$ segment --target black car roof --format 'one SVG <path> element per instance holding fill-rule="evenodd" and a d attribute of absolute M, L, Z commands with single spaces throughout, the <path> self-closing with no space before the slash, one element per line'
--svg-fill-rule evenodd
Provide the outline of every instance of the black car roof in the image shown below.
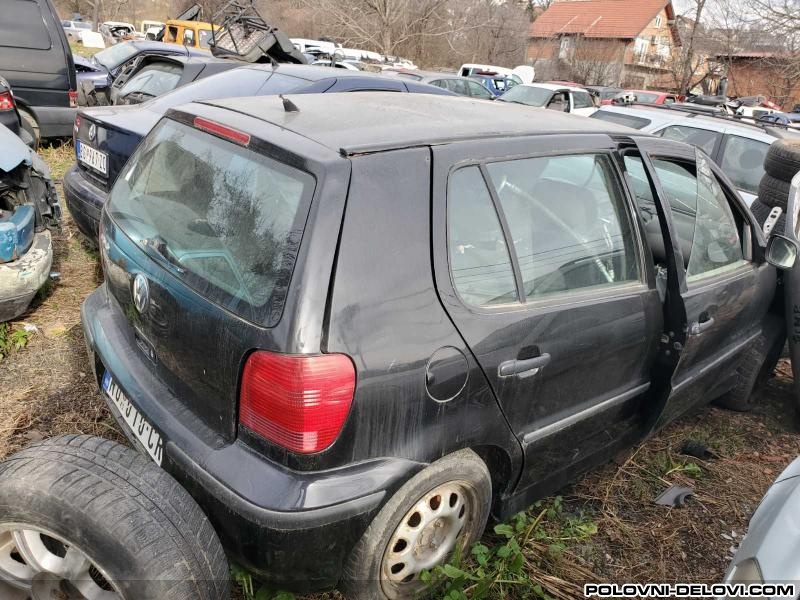
<path fill-rule="evenodd" d="M 280 97 L 268 96 L 216 100 L 201 103 L 226 109 L 277 125 L 343 154 L 351 154 L 473 139 L 559 133 L 599 133 L 631 135 L 630 129 L 610 123 L 562 113 L 507 103 L 500 105 L 463 97 L 448 97 L 424 94 L 401 94 L 389 92 L 355 92 L 344 94 L 285 95 L 300 111 L 287 113 Z M 191 105 L 185 105 L 183 111 L 192 112 Z"/>

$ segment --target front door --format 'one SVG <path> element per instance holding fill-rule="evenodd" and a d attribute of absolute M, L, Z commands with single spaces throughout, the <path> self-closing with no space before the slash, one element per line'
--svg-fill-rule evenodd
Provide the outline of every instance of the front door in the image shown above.
<path fill-rule="evenodd" d="M 434 149 L 434 198 L 447 198 L 446 204 L 434 205 L 435 261 L 437 287 L 444 305 L 484 371 L 513 430 L 524 446 L 526 467 L 518 488 L 561 478 L 580 466 L 589 466 L 599 453 L 635 432 L 642 400 L 646 395 L 662 329 L 662 310 L 651 265 L 646 263 L 631 199 L 627 197 L 615 159 L 615 144 L 605 135 L 507 140 L 494 151 L 472 143 Z M 483 161 L 465 159 L 486 153 Z"/>
<path fill-rule="evenodd" d="M 645 180 L 642 157 L 628 155 L 625 159 L 626 170 L 631 177 L 643 216 L 652 212 L 646 208 L 654 202 L 649 192 L 654 186 L 671 216 L 672 234 L 677 241 L 681 290 L 680 295 L 685 313 L 685 330 L 677 349 L 681 357 L 672 378 L 672 389 L 659 423 L 663 424 L 699 403 L 712 400 L 732 386 L 739 357 L 761 334 L 762 321 L 775 291 L 775 270 L 763 261 L 759 264 L 753 260 L 757 229 L 742 201 L 719 170 L 702 151 L 658 140 L 638 140 L 655 177 L 654 183 Z M 654 248 L 663 248 L 663 242 L 659 243 L 649 236 Z"/>

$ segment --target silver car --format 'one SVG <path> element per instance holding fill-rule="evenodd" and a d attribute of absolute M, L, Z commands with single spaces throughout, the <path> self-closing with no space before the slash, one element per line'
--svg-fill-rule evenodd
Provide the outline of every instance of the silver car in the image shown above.
<path fill-rule="evenodd" d="M 764 173 L 763 162 L 770 145 L 780 139 L 791 138 L 800 139 L 800 132 L 770 124 L 756 124 L 730 118 L 701 114 L 669 107 L 637 106 L 603 106 L 591 117 L 624 125 L 667 138 L 690 143 L 700 148 L 718 164 L 735 185 L 749 206 L 757 196 L 759 184 Z"/>
<path fill-rule="evenodd" d="M 724 583 L 772 583 L 800 581 L 800 563 L 797 559 L 800 552 L 800 458 L 797 458 L 781 473 L 767 492 L 751 519 L 747 534 L 743 540 L 725 576 Z"/>

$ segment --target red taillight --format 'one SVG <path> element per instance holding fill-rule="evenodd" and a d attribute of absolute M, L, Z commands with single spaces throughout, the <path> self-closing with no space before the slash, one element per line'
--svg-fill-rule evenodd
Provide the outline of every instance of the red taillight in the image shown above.
<path fill-rule="evenodd" d="M 244 146 L 248 146 L 250 141 L 250 135 L 229 127 L 220 124 L 201 117 L 195 117 L 193 123 L 196 128 L 209 132 Z"/>
<path fill-rule="evenodd" d="M 69 90 L 68 94 L 69 98 L 69 104 L 70 108 L 77 108 L 78 105 L 77 102 L 78 95 L 76 91 L 73 90 Z"/>
<path fill-rule="evenodd" d="M 7 92 L 0 93 L 0 111 L 14 110 L 15 105 L 13 97 L 10 91 L 5 91 Z"/>
<path fill-rule="evenodd" d="M 244 367 L 241 384 L 239 418 L 240 423 L 266 439 L 296 453 L 314 453 L 325 449 L 333 443 L 343 426 L 349 412 L 355 388 L 355 369 L 350 357 L 340 354 L 310 355 L 289 355 L 258 351 L 250 356 Z"/>

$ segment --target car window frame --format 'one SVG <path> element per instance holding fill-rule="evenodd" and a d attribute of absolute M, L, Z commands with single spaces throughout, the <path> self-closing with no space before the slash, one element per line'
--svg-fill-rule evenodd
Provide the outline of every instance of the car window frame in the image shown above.
<path fill-rule="evenodd" d="M 616 147 L 611 149 L 598 147 L 529 152 L 504 156 L 500 153 L 482 158 L 466 159 L 452 163 L 448 168 L 445 179 L 443 253 L 447 273 L 446 278 L 450 289 L 460 305 L 468 311 L 477 315 L 489 315 L 504 312 L 531 312 L 580 304 L 597 300 L 605 300 L 642 292 L 655 287 L 654 265 L 648 262 L 649 255 L 635 203 L 620 164 L 620 149 Z M 528 298 L 524 291 L 524 282 L 510 229 L 487 167 L 491 163 L 500 163 L 518 160 L 567 156 L 584 156 L 589 154 L 607 156 L 610 172 L 622 203 L 621 215 L 627 219 L 633 239 L 633 247 L 639 280 L 623 282 L 608 287 L 578 289 L 555 293 L 546 297 Z M 497 305 L 476 306 L 463 300 L 456 287 L 449 252 L 450 235 L 449 226 L 449 192 L 451 178 L 456 171 L 473 166 L 478 167 L 491 198 L 493 207 L 500 223 L 516 284 L 518 297 L 516 301 Z"/>
<path fill-rule="evenodd" d="M 735 279 L 758 267 L 759 262 L 756 257 L 755 246 L 757 239 L 754 228 L 758 227 L 754 222 L 748 210 L 744 209 L 742 200 L 735 188 L 711 158 L 700 149 L 695 147 L 695 154 L 702 154 L 709 162 L 712 174 L 716 179 L 722 190 L 731 212 L 739 216 L 744 224 L 740 233 L 740 242 L 742 246 L 743 262 L 735 268 L 725 271 L 717 272 L 711 271 L 690 280 L 687 267 L 683 266 L 680 274 L 683 290 L 695 290 L 710 286 L 718 285 L 724 282 Z M 661 192 L 665 192 L 657 170 L 653 164 L 654 160 L 662 160 L 680 163 L 693 163 L 695 170 L 698 168 L 696 159 L 693 161 L 686 157 L 662 152 L 645 152 L 651 166 L 647 171 L 652 169 L 652 173 L 648 173 L 649 178 L 655 177 L 657 183 L 658 201 L 662 209 L 669 212 L 670 219 L 674 221 L 674 212 L 671 204 L 667 198 L 661 196 Z M 690 258 L 681 256 L 683 261 L 682 265 L 687 265 Z M 747 242 L 751 243 L 749 253 L 744 247 Z M 746 226 L 750 228 L 749 236 L 745 230 Z M 677 235 L 674 229 L 671 235 Z"/>

